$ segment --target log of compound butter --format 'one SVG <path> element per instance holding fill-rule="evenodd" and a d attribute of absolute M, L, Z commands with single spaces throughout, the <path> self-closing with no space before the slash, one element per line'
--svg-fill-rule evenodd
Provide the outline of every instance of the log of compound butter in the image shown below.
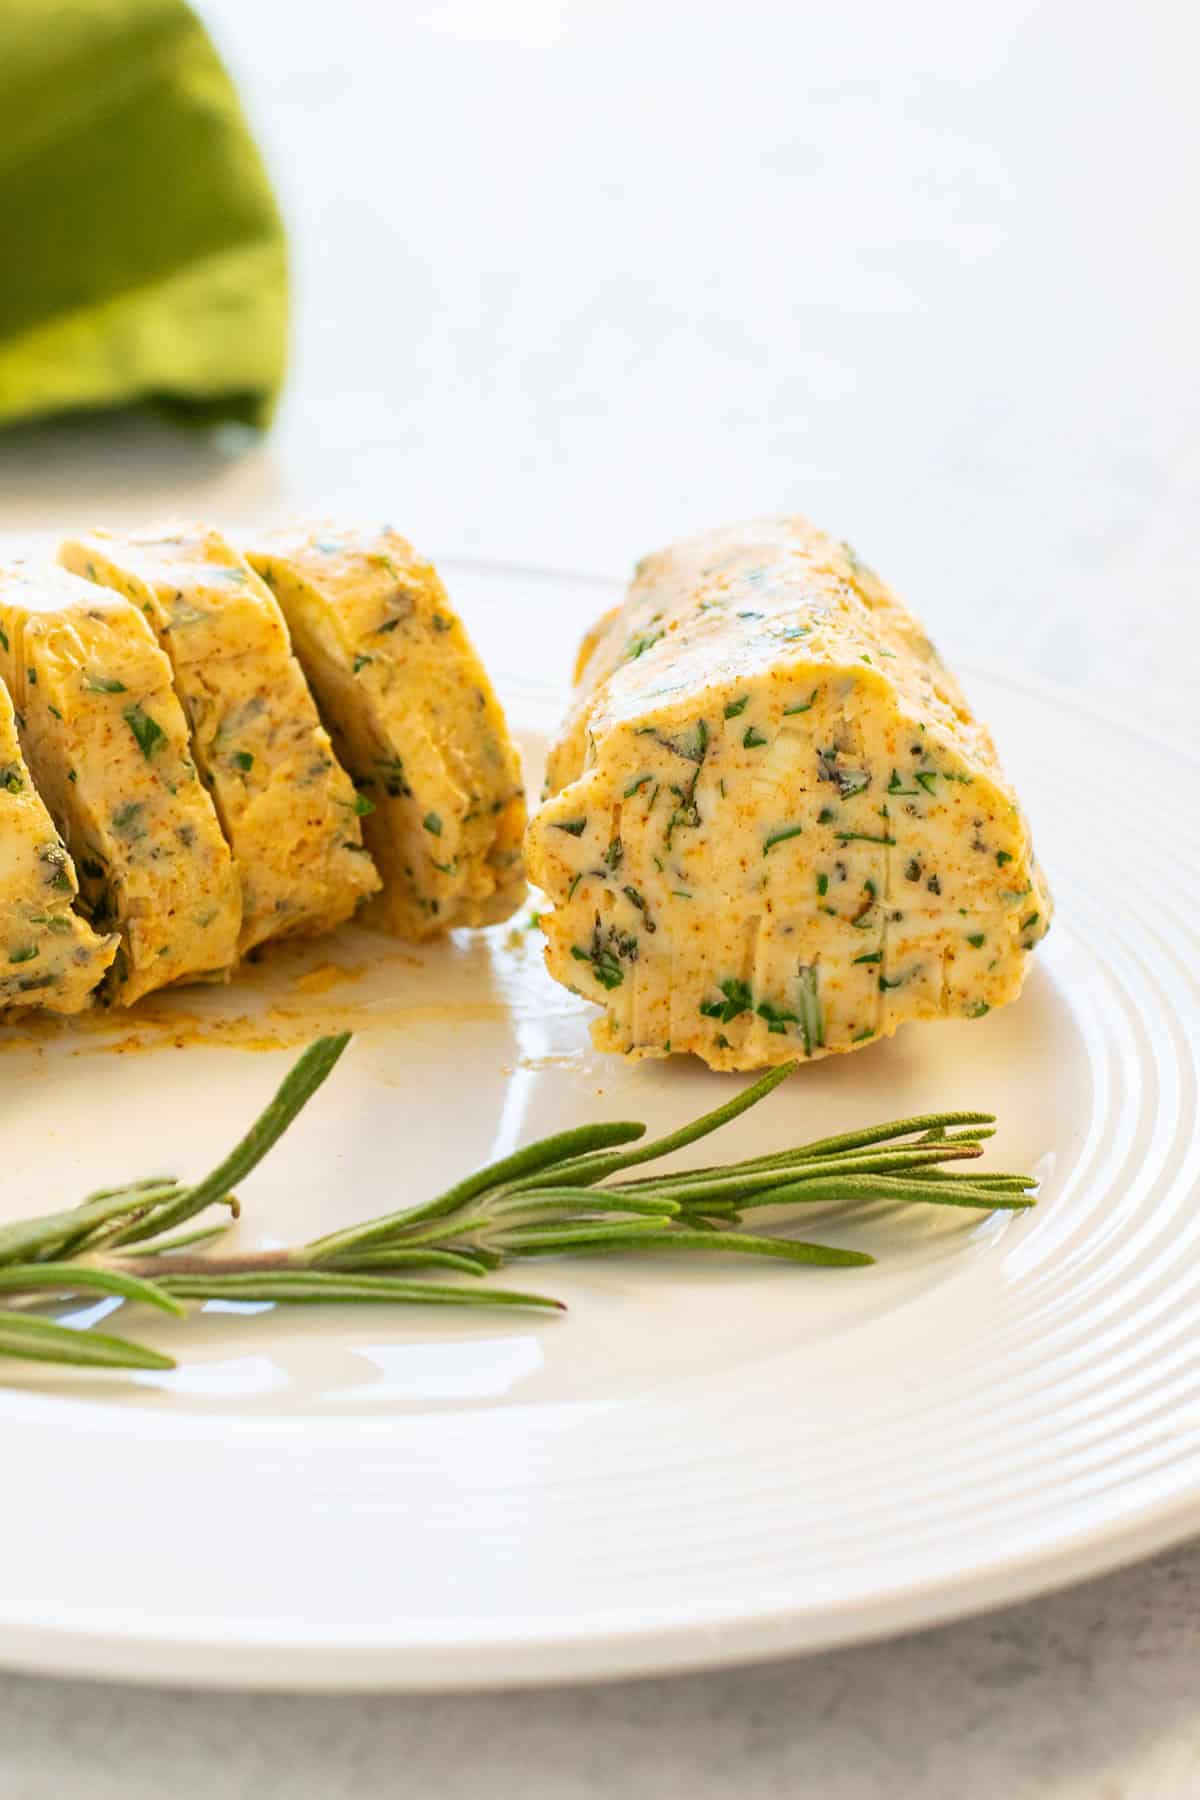
<path fill-rule="evenodd" d="M 546 798 L 528 828 L 528 873 L 554 904 L 542 920 L 551 974 L 605 1009 L 592 1034 L 600 1047 L 636 1058 L 691 1051 L 716 1069 L 747 1069 L 859 1048 L 892 1033 L 908 1019 L 977 1018 L 1017 997 L 1052 905 L 1016 795 L 1002 773 L 991 738 L 918 622 L 848 547 L 796 517 L 718 531 L 651 556 L 640 565 L 625 604 L 600 621 L 581 652 L 577 699 L 549 756 Z"/>

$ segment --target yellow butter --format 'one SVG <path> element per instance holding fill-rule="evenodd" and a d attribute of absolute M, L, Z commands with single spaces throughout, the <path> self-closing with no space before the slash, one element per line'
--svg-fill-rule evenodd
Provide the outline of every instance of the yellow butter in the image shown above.
<path fill-rule="evenodd" d="M 363 842 L 359 810 L 367 805 L 337 760 L 291 646 L 281 610 L 270 591 L 233 547 L 214 529 L 178 528 L 121 535 L 99 532 L 64 541 L 58 556 L 63 565 L 126 596 L 151 622 L 174 670 L 174 684 L 190 723 L 194 759 L 212 795 L 242 883 L 241 954 L 272 937 L 318 935 L 345 920 L 381 884 Z"/>
<path fill-rule="evenodd" d="M 526 838 L 530 877 L 555 903 L 542 920 L 551 974 L 606 1009 L 594 1032 L 599 1046 L 636 1057 L 691 1050 L 715 1068 L 748 1069 L 855 1048 L 892 1034 L 905 1020 L 980 1016 L 1019 994 L 1033 948 L 1048 927 L 1052 905 L 1017 798 L 1002 772 L 991 740 L 918 622 L 843 543 L 792 517 L 711 533 L 641 563 L 625 604 L 600 621 L 583 647 L 576 702 L 549 757 L 547 797 Z"/>
<path fill-rule="evenodd" d="M 432 566 L 420 560 L 405 539 L 389 529 L 366 533 L 327 527 L 318 530 L 268 534 L 248 545 L 245 554 L 279 599 L 298 655 L 339 754 L 373 811 L 364 819 L 364 837 L 383 878 L 383 891 L 366 907 L 366 919 L 402 937 L 422 940 L 459 925 L 478 926 L 508 918 L 525 892 L 520 848 L 526 813 L 518 759 L 489 679 Z"/>
<path fill-rule="evenodd" d="M 186 719 L 171 684 L 171 669 L 145 616 L 128 601 L 60 569 L 17 566 L 0 571 L 0 668 L 17 708 L 22 746 L 36 785 L 61 828 L 79 873 L 82 903 L 96 927 L 119 932 L 121 943 L 105 982 L 108 997 L 123 1005 L 172 982 L 225 978 L 235 958 L 241 915 L 240 886 L 211 801 L 190 754 Z"/>
<path fill-rule="evenodd" d="M 72 908 L 79 891 L 74 864 L 31 778 L 20 747 L 13 705 L 7 690 L 0 684 L 0 1008 L 7 1010 L 35 1006 L 66 1014 L 77 1013 L 90 1004 L 93 992 L 115 956 L 120 940 L 115 934 L 100 936 Z"/>

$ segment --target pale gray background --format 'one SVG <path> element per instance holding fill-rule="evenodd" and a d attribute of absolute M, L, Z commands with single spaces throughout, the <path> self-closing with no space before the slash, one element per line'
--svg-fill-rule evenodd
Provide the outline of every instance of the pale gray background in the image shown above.
<path fill-rule="evenodd" d="M 294 378 L 272 439 L 242 452 L 127 423 L 29 429 L 0 440 L 0 529 L 149 517 L 161 509 L 222 517 L 303 510 L 386 513 L 432 551 L 618 574 L 643 550 L 705 525 L 793 507 L 850 536 L 951 643 L 1066 684 L 1177 741 L 1196 745 L 1199 252 L 1200 9 L 1194 4 L 1006 0 L 1004 7 L 887 0 L 690 0 L 212 0 L 207 11 L 246 89 L 293 227 L 297 296 Z M 381 1795 L 533 1797 L 926 1796 L 939 1800 L 1169 1800 L 1200 1793 L 1200 1547 L 1066 1595 L 911 1640 L 735 1674 L 508 1698 L 332 1701 L 167 1696 L 0 1678 L 0 1791 L 7 1800 L 275 1795 L 322 1800 Z"/>

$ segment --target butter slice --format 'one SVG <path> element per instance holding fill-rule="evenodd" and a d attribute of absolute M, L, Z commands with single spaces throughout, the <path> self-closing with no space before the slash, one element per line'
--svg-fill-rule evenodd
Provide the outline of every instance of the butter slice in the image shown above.
<path fill-rule="evenodd" d="M 459 925 L 478 926 L 506 919 L 516 909 L 525 890 L 520 848 L 526 813 L 519 761 L 489 679 L 435 571 L 394 531 L 361 532 L 327 527 L 269 534 L 247 546 L 246 555 L 279 599 L 299 658 L 342 761 L 374 809 L 364 820 L 364 837 L 384 880 L 383 891 L 366 907 L 365 919 L 404 938 L 426 939 Z"/>
<path fill-rule="evenodd" d="M 318 935 L 350 917 L 363 897 L 377 890 L 381 882 L 363 842 L 360 814 L 369 808 L 338 761 L 291 646 L 282 613 L 270 590 L 219 532 L 202 528 L 172 528 L 126 535 L 98 532 L 64 541 L 58 553 L 62 565 L 128 597 L 149 619 L 173 667 L 175 687 L 190 723 L 193 756 L 213 799 L 242 884 L 241 955 L 273 937 Z"/>
<path fill-rule="evenodd" d="M 74 863 L 33 784 L 21 751 L 12 702 L 7 690 L 0 684 L 0 1008 L 7 1010 L 36 1006 L 64 1014 L 79 1013 L 91 1003 L 93 992 L 116 955 L 120 939 L 114 933 L 101 937 L 72 908 L 79 891 Z"/>
<path fill-rule="evenodd" d="M 83 907 L 97 927 L 119 931 L 121 943 L 105 981 L 106 997 L 123 1006 L 164 985 L 198 979 L 225 979 L 235 958 L 241 917 L 240 886 L 213 807 L 190 755 L 186 719 L 171 684 L 171 668 L 145 616 L 128 601 L 60 569 L 34 570 L 23 565 L 0 571 L 0 670 L 13 695 L 24 753 L 38 788 L 61 827 L 78 870 Z"/>

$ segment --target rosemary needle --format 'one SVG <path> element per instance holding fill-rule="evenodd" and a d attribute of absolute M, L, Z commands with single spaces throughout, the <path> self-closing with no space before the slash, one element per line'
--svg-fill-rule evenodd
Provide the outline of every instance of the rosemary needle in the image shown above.
<path fill-rule="evenodd" d="M 205 1209 L 209 1204 L 225 1199 L 239 1182 L 249 1175 L 278 1140 L 332 1070 L 350 1042 L 350 1033 L 319 1039 L 296 1062 L 280 1086 L 275 1096 L 237 1145 L 206 1178 L 166 1204 L 150 1218 L 120 1234 L 112 1241 L 119 1243 L 134 1242 L 176 1227 Z"/>
<path fill-rule="evenodd" d="M 491 1288 L 484 1290 L 441 1284 L 416 1282 L 379 1275 L 320 1270 L 278 1271 L 225 1274 L 215 1268 L 211 1273 L 164 1276 L 162 1283 L 172 1295 L 195 1299 L 241 1299 L 328 1303 L 403 1302 L 424 1304 L 531 1307 L 559 1311 L 566 1310 L 561 1302 L 549 1297 Z"/>
<path fill-rule="evenodd" d="M 124 1339 L 90 1330 L 81 1331 L 47 1320 L 18 1313 L 0 1312 L 0 1355 L 32 1361 L 100 1368 L 168 1370 L 177 1367 L 173 1358 Z"/>
<path fill-rule="evenodd" d="M 185 1309 L 160 1285 L 129 1272 L 89 1266 L 76 1262 L 57 1264 L 8 1265 L 0 1269 L 0 1289 L 27 1293 L 37 1290 L 54 1290 L 58 1292 L 94 1291 L 132 1301 L 139 1301 L 178 1317 L 184 1316 Z"/>
<path fill-rule="evenodd" d="M 560 1164 L 553 1177 L 520 1182 L 522 1189 L 540 1186 L 551 1179 L 556 1186 L 562 1179 L 589 1185 L 606 1179 L 609 1175 L 651 1160 L 656 1160 L 685 1147 L 722 1127 L 763 1099 L 797 1069 L 798 1063 L 794 1060 L 777 1067 L 743 1090 L 731 1100 L 665 1137 L 640 1145 L 636 1151 L 581 1157 L 575 1162 Z"/>

